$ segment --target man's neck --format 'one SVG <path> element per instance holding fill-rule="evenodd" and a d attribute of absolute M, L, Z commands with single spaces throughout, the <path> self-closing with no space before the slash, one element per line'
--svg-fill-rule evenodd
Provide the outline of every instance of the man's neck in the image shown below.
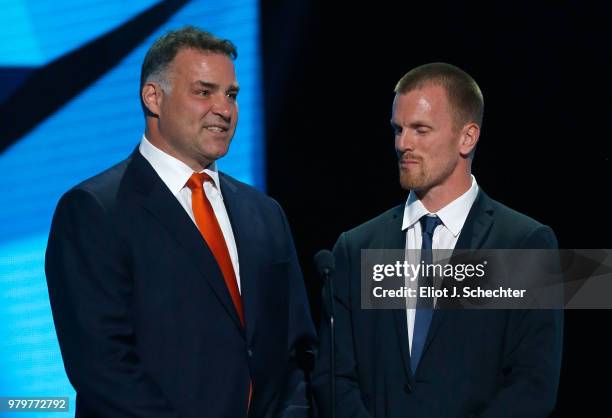
<path fill-rule="evenodd" d="M 443 184 L 435 186 L 425 191 L 421 190 L 415 192 L 429 213 L 436 213 L 469 190 L 472 184 L 471 174 L 469 172 L 467 176 L 463 176 L 451 184 Z"/>
<path fill-rule="evenodd" d="M 145 138 L 154 146 L 165 153 L 181 161 L 188 166 L 195 172 L 200 172 L 211 165 L 214 161 L 198 161 L 191 159 L 185 157 L 185 154 L 178 151 L 167 141 L 163 140 L 160 134 L 147 127 L 145 130 Z"/>

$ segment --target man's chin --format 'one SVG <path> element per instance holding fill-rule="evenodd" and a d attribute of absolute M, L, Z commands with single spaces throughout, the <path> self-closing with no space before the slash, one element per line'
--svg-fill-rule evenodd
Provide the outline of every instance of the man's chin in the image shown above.
<path fill-rule="evenodd" d="M 410 190 L 418 190 L 424 187 L 425 181 L 421 176 L 417 177 L 412 175 L 401 174 L 399 178 L 401 187 L 405 190 L 409 191 Z"/>
<path fill-rule="evenodd" d="M 202 154 L 205 154 L 207 158 L 213 160 L 213 161 L 221 158 L 225 156 L 229 151 L 229 143 L 225 143 L 223 144 L 218 144 L 218 146 L 210 147 Z"/>

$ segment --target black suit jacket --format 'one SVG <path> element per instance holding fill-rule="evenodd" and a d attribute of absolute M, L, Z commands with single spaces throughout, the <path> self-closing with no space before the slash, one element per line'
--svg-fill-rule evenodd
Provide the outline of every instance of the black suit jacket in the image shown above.
<path fill-rule="evenodd" d="M 360 310 L 360 250 L 369 248 L 392 249 L 405 247 L 405 233 L 400 230 L 405 206 L 401 205 L 358 227 L 341 235 L 334 249 L 336 261 L 335 292 L 337 417 L 467 418 L 545 417 L 554 409 L 560 369 L 562 342 L 562 314 L 558 310 L 435 310 L 417 372 L 411 371 L 405 310 Z M 471 209 L 456 245 L 457 249 L 509 249 L 556 248 L 556 239 L 551 229 L 491 199 L 481 190 Z M 330 416 L 329 378 L 329 306 L 324 303 L 320 331 L 321 345 L 313 382 L 321 417 Z"/>
<path fill-rule="evenodd" d="M 314 343 L 315 337 L 302 277 L 287 220 L 279 205 L 255 189 L 224 174 L 220 174 L 220 185 L 237 244 L 242 294 L 246 326 L 242 328 L 219 268 L 192 220 L 142 155 L 136 150 L 129 159 L 73 188 L 60 199 L 54 216 L 46 256 L 46 272 L 53 315 L 67 374 L 77 393 L 76 417 L 246 417 L 249 382 L 253 384 L 253 396 L 248 415 L 258 417 L 305 415 L 304 374 L 296 362 L 296 354 Z"/>

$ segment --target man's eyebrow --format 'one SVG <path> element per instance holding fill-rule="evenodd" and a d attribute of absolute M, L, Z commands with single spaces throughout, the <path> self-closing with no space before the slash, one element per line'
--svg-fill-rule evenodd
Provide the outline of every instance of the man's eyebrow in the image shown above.
<path fill-rule="evenodd" d="M 219 84 L 202 80 L 199 80 L 194 83 L 202 87 L 209 88 L 207 89 L 217 90 L 220 88 Z M 228 91 L 234 92 L 238 92 L 240 88 L 237 84 L 234 84 L 229 87 Z"/>
<path fill-rule="evenodd" d="M 429 123 L 425 121 L 419 120 L 417 120 L 410 123 L 409 123 L 408 127 L 411 128 L 417 128 L 421 127 L 432 128 L 434 127 Z M 397 124 L 393 119 L 389 121 L 393 129 L 400 128 L 401 128 L 401 126 L 398 122 Z"/>
<path fill-rule="evenodd" d="M 414 128 L 423 127 L 432 128 L 432 124 L 426 121 L 418 120 L 412 122 L 408 125 L 412 128 Z"/>
<path fill-rule="evenodd" d="M 218 88 L 219 86 L 218 84 L 211 82 L 200 80 L 198 80 L 194 83 L 204 87 L 211 88 Z"/>
<path fill-rule="evenodd" d="M 395 130 L 402 129 L 402 127 L 401 123 L 397 122 L 392 119 L 390 121 L 391 128 Z"/>

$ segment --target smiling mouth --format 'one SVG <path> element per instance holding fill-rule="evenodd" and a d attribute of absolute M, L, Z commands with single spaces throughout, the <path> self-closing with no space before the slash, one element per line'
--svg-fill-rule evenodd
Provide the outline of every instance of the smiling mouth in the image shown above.
<path fill-rule="evenodd" d="M 227 132 L 228 129 L 226 127 L 214 126 L 207 126 L 206 129 L 212 132 L 219 133 L 223 133 Z"/>

